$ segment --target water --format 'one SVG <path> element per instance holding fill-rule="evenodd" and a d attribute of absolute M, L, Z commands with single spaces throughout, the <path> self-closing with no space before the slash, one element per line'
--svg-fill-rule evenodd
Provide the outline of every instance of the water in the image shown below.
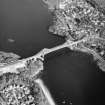
<path fill-rule="evenodd" d="M 46 47 L 49 48 L 60 44 L 64 42 L 64 39 L 60 37 L 54 36 L 49 33 L 48 33 L 47 29 L 49 24 L 51 24 L 51 19 L 52 17 L 50 13 L 48 12 L 47 7 L 45 9 L 45 6 L 41 0 L 10 0 L 8 3 L 8 0 L 0 0 L 0 38 L 0 50 L 9 51 L 16 53 L 24 57 L 30 56 L 37 53 L 38 52 L 42 49 Z"/>
<path fill-rule="evenodd" d="M 100 105 L 105 104 L 104 100 L 105 94 L 105 87 L 104 83 L 105 77 L 105 73 L 102 73 L 93 61 L 91 56 L 82 53 L 76 52 L 71 51 L 67 49 L 63 49 L 55 53 L 50 54 L 45 57 L 45 64 L 44 62 L 45 69 L 42 78 L 50 91 L 53 97 L 57 104 L 58 105 L 70 105 L 71 102 L 74 105 Z M 47 31 L 48 25 L 51 24 L 52 20 L 52 16 L 51 15 L 40 0 L 0 0 L 0 50 L 2 51 L 11 52 L 15 53 L 19 55 L 23 58 L 31 56 L 35 54 L 45 47 L 50 48 L 54 46 L 58 45 L 64 42 L 64 39 L 53 35 Z"/>

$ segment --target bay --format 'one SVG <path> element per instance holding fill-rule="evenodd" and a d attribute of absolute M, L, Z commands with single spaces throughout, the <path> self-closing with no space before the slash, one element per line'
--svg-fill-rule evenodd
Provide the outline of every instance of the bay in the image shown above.
<path fill-rule="evenodd" d="M 70 104 L 77 105 L 100 105 L 105 104 L 104 100 L 105 96 L 105 73 L 100 70 L 99 69 L 96 65 L 96 64 L 93 60 L 91 55 L 88 55 L 84 53 L 76 52 L 72 51 L 68 49 L 62 49 L 62 50 L 49 54 L 45 57 L 44 67 L 44 71 L 41 77 L 51 94 L 54 100 L 57 104 L 58 105 L 72 105 Z M 48 32 L 48 28 L 49 26 L 52 22 L 52 14 L 48 11 L 46 7 L 41 0 L 0 0 L 0 51 L 11 52 L 15 53 L 23 58 L 29 57 L 34 55 L 38 52 L 44 48 L 50 48 L 56 46 L 65 42 L 64 38 L 52 34 Z M 9 41 L 9 39 L 13 40 L 14 41 Z"/>

